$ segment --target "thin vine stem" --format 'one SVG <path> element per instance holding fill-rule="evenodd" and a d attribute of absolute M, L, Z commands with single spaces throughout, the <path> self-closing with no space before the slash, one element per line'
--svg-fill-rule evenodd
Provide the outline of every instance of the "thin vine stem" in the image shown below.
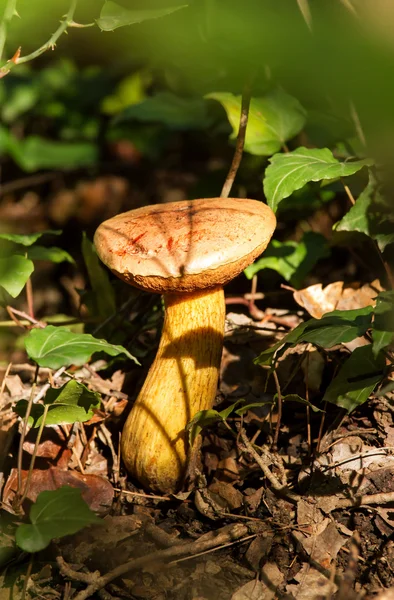
<path fill-rule="evenodd" d="M 36 387 L 38 377 L 39 367 L 37 364 L 33 383 L 29 398 L 25 416 L 23 420 L 20 442 L 19 443 L 17 463 L 17 477 L 18 481 L 17 488 L 17 495 L 16 506 L 19 507 L 21 502 L 19 502 L 22 492 L 22 466 L 23 450 L 23 446 L 26 436 L 28 427 L 28 423 L 31 411 L 33 404 Z"/>
<path fill-rule="evenodd" d="M 242 159 L 249 113 L 251 94 L 251 87 L 250 83 L 247 83 L 243 91 L 242 95 L 241 112 L 238 132 L 235 150 L 232 162 L 221 192 L 220 197 L 224 198 L 228 198 Z"/>
<path fill-rule="evenodd" d="M 79 0 L 71 0 L 68 11 L 63 20 L 61 21 L 59 26 L 49 39 L 49 40 L 42 45 L 36 50 L 25 56 L 19 56 L 14 60 L 9 61 L 3 64 L 0 68 L 0 77 L 7 75 L 15 66 L 31 61 L 38 57 L 48 50 L 55 47 L 59 38 L 65 33 L 66 33 L 68 28 L 73 27 L 86 27 L 94 25 L 94 23 L 85 25 L 75 24 L 74 17 L 78 1 Z M 12 1 L 16 4 L 16 0 L 8 0 Z"/>
<path fill-rule="evenodd" d="M 6 6 L 5 6 L 2 18 L 0 22 L 0 61 L 3 54 L 8 32 L 8 26 L 14 15 L 16 15 L 16 4 L 17 0 L 7 0 Z"/>
<path fill-rule="evenodd" d="M 41 419 L 41 423 L 37 435 L 35 442 L 34 448 L 30 463 L 27 477 L 23 493 L 19 501 L 19 505 L 22 506 L 28 494 L 32 477 L 39 446 L 41 439 L 46 420 L 47 415 L 50 405 L 46 404 L 44 407 L 44 411 Z"/>

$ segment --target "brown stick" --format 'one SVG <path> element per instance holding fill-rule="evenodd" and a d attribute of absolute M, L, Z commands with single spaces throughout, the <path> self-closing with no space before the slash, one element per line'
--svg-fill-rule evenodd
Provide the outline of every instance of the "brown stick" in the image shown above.
<path fill-rule="evenodd" d="M 96 572 L 91 579 L 93 579 L 86 588 L 75 596 L 73 600 L 85 600 L 107 585 L 115 579 L 127 573 L 133 572 L 141 570 L 149 564 L 153 564 L 157 565 L 161 562 L 166 562 L 177 557 L 189 555 L 194 555 L 209 549 L 223 545 L 233 541 L 239 540 L 248 534 L 249 530 L 247 526 L 237 523 L 237 524 L 225 526 L 218 531 L 212 532 L 193 542 L 188 542 L 148 554 L 137 559 L 133 559 L 117 567 L 106 574 L 101 576 Z M 88 582 L 88 577 L 84 574 L 73 571 L 65 562 L 63 558 L 58 556 L 56 560 L 62 574 L 77 581 L 83 581 Z M 83 579 L 79 578 L 82 574 Z"/>
<path fill-rule="evenodd" d="M 239 127 L 233 159 L 227 176 L 220 195 L 223 198 L 228 198 L 235 178 L 242 159 L 246 133 L 251 96 L 251 88 L 249 83 L 245 85 L 242 95 L 241 113 Z"/>

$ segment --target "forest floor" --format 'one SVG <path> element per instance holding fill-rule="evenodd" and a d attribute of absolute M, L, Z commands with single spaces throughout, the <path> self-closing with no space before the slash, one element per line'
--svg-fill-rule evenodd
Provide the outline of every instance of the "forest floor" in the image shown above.
<path fill-rule="evenodd" d="M 74 377 L 102 396 L 102 407 L 88 423 L 45 427 L 23 509 L 27 512 L 41 491 L 66 485 L 81 487 L 86 503 L 103 518 L 103 525 L 87 527 L 74 535 L 54 541 L 47 550 L 30 557 L 15 555 L 0 576 L 0 600 L 29 597 L 81 600 L 86 597 L 166 600 L 269 600 L 275 598 L 368 600 L 394 585 L 394 464 L 393 393 L 371 395 L 369 400 L 351 413 L 320 401 L 342 357 L 365 339 L 332 347 L 329 354 L 309 344 L 299 344 L 282 354 L 274 374 L 252 361 L 305 319 L 323 314 L 325 307 L 359 308 L 371 304 L 380 284 L 374 278 L 356 279 L 354 257 L 317 267 L 301 293 L 280 287 L 276 276 L 270 293 L 240 277 L 228 288 L 225 342 L 215 409 L 220 412 L 241 399 L 246 407 L 201 429 L 199 457 L 184 489 L 169 497 L 152 494 L 127 477 L 118 454 L 121 428 L 155 354 L 161 325 L 159 302 L 140 292 L 124 317 L 138 324 L 130 352 L 137 349 L 142 368 L 130 363 L 118 367 L 100 360 L 73 371 Z M 9 223 L 10 230 L 21 233 L 56 227 L 64 230 L 61 240 L 67 250 L 79 256 L 80 230 L 94 231 L 95 226 L 110 215 L 164 196 L 165 201 L 180 199 L 191 182 L 185 175 L 173 175 L 170 186 L 161 171 L 152 185 L 154 192 L 147 200 L 137 185 L 133 190 L 125 177 L 112 175 L 78 182 L 66 188 L 51 181 L 44 200 L 34 191 L 5 195 L 0 204 L 0 219 Z M 0 458 L 2 521 L 15 518 L 12 507 L 20 477 L 25 482 L 37 430 L 31 430 L 24 441 L 22 466 L 17 464 L 20 425 L 12 406 L 30 395 L 35 371 L 21 344 L 23 328 L 1 328 L 1 356 L 0 443 L 4 449 Z M 76 290 L 86 287 L 86 274 L 81 267 L 42 264 L 32 278 L 36 319 L 45 321 L 48 316 L 69 314 L 85 318 L 88 314 Z M 38 370 L 37 394 L 54 375 L 46 368 Z M 327 213 L 317 215 L 314 222 L 327 229 Z M 51 382 L 58 387 L 68 379 L 63 372 Z M 24 592 L 23 587 L 27 571 L 30 575 Z M 26 311 L 23 298 L 17 308 Z"/>

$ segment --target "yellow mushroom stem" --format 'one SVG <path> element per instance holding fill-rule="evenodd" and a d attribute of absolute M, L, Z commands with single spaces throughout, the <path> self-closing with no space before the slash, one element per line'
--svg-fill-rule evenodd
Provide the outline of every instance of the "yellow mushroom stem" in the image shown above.
<path fill-rule="evenodd" d="M 201 292 L 165 295 L 165 320 L 157 354 L 138 397 L 125 424 L 122 434 L 122 454 L 127 470 L 146 487 L 170 494 L 179 488 L 185 476 L 190 451 L 185 427 L 199 410 L 211 409 L 215 398 L 223 343 L 225 312 L 224 294 L 222 287 Z"/>

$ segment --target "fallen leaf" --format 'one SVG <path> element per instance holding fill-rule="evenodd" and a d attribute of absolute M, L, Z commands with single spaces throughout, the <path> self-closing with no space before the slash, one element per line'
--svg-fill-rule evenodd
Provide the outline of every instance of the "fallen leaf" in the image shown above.
<path fill-rule="evenodd" d="M 308 564 L 304 564 L 301 570 L 296 575 L 294 579 L 299 583 L 287 585 L 286 592 L 293 595 L 298 600 L 315 600 L 318 598 L 330 598 L 338 590 L 337 586 L 324 575 L 312 567 Z"/>
<path fill-rule="evenodd" d="M 272 600 L 276 595 L 276 591 L 278 587 L 283 581 L 284 577 L 276 564 L 267 562 L 263 567 L 260 574 L 261 580 L 256 579 L 247 583 L 241 587 L 231 596 L 231 600 Z"/>
<path fill-rule="evenodd" d="M 273 531 L 270 536 L 267 531 L 267 533 L 263 535 L 259 535 L 251 542 L 245 555 L 246 560 L 254 571 L 258 572 L 264 559 L 266 559 L 270 551 L 272 545 L 273 537 Z"/>
<path fill-rule="evenodd" d="M 30 482 L 27 498 L 30 502 L 35 502 L 39 494 L 43 491 L 50 491 L 55 490 L 63 486 L 69 486 L 82 489 L 82 497 L 91 510 L 100 515 L 106 514 L 111 507 L 114 495 L 114 491 L 112 486 L 107 480 L 102 477 L 94 475 L 84 475 L 75 471 L 65 471 L 55 467 L 44 470 L 34 470 Z M 17 490 L 18 480 L 17 469 L 12 469 L 4 489 L 3 498 L 4 503 L 11 506 Z M 28 471 L 22 471 L 22 488 L 23 490 L 27 479 Z"/>
<path fill-rule="evenodd" d="M 315 318 L 320 318 L 326 313 L 335 310 L 346 310 L 357 309 L 373 305 L 374 307 L 377 294 L 383 290 L 379 280 L 375 280 L 370 284 L 366 284 L 357 288 L 351 286 L 345 287 L 344 281 L 339 281 L 329 284 L 324 289 L 321 283 L 310 286 L 304 289 L 295 291 L 292 296 L 298 304 L 307 310 L 310 315 Z"/>

